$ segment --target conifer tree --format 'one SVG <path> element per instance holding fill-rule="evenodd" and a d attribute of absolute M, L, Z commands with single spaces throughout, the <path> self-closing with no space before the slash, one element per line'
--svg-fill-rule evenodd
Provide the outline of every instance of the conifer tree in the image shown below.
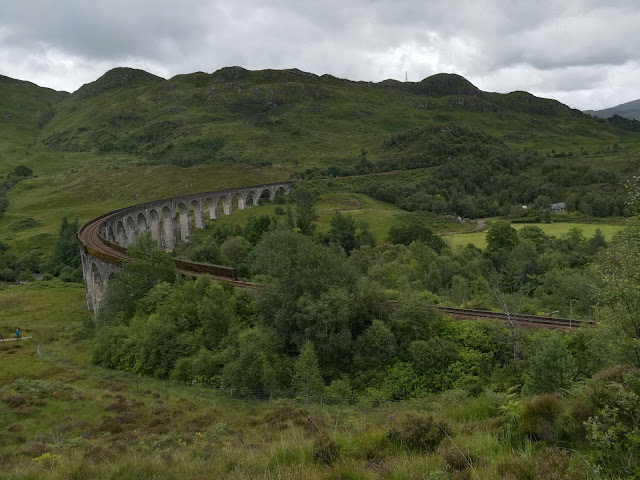
<path fill-rule="evenodd" d="M 296 218 L 296 225 L 304 235 L 313 235 L 316 225 L 315 223 L 318 217 L 315 207 L 316 200 L 313 191 L 307 186 L 303 184 L 297 188 L 293 195 L 293 197 L 296 203 L 296 210 L 295 214 Z"/>

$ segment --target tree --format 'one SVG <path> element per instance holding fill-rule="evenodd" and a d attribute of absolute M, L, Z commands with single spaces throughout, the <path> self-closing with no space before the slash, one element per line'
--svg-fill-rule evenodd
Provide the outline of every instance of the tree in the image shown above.
<path fill-rule="evenodd" d="M 640 224 L 637 220 L 634 224 L 618 235 L 603 255 L 597 266 L 600 281 L 595 290 L 598 299 L 601 306 L 599 314 L 616 339 L 614 347 L 619 350 L 626 360 L 639 368 L 640 366 Z"/>
<path fill-rule="evenodd" d="M 201 334 L 202 342 L 207 349 L 216 350 L 222 340 L 233 326 L 239 323 L 239 319 L 234 307 L 233 295 L 226 290 L 219 284 L 211 284 L 207 289 L 197 308 L 197 316 Z"/>
<path fill-rule="evenodd" d="M 418 373 L 427 376 L 438 374 L 446 370 L 458 357 L 458 347 L 455 343 L 440 337 L 433 337 L 428 340 L 420 340 L 412 342 L 409 347 L 409 353 Z"/>
<path fill-rule="evenodd" d="M 579 205 L 578 210 L 584 214 L 585 214 L 587 218 L 593 216 L 593 209 L 591 205 L 586 201 L 582 200 Z"/>
<path fill-rule="evenodd" d="M 501 280 L 497 272 L 493 271 L 491 275 L 491 285 L 493 297 L 501 310 L 506 316 L 511 339 L 511 347 L 512 359 L 515 367 L 515 362 L 521 355 L 520 335 L 515 322 L 515 316 L 519 314 L 525 299 L 519 289 L 520 285 L 511 285 L 515 293 L 511 295 L 507 294 L 501 284 Z"/>
<path fill-rule="evenodd" d="M 461 305 L 469 300 L 470 296 L 469 281 L 464 277 L 460 275 L 454 275 L 452 279 L 451 290 L 450 294 L 451 298 L 456 304 Z"/>
<path fill-rule="evenodd" d="M 277 218 L 273 217 L 273 218 L 268 215 L 263 215 L 258 217 L 250 216 L 244 229 L 244 236 L 252 245 L 256 245 L 265 233 L 269 231 L 277 222 Z M 281 208 L 283 207 L 279 206 L 277 207 Z"/>
<path fill-rule="evenodd" d="M 486 238 L 487 244 L 487 250 L 494 252 L 504 249 L 507 250 L 511 250 L 518 242 L 518 236 L 517 232 L 508 222 L 502 221 L 498 221 L 491 225 L 491 226 L 487 232 Z"/>
<path fill-rule="evenodd" d="M 563 338 L 558 334 L 554 332 L 551 335 L 547 336 L 537 348 L 530 360 L 529 367 L 525 376 L 525 382 L 522 390 L 527 394 L 553 393 L 569 386 L 571 382 L 575 380 L 578 370 L 575 360 L 571 354 L 567 345 Z"/>
<path fill-rule="evenodd" d="M 288 352 L 299 352 L 307 341 L 312 341 L 317 346 L 322 369 L 329 376 L 337 373 L 335 369 L 351 359 L 349 354 L 351 339 L 361 327 L 358 321 L 361 304 L 357 271 L 346 261 L 345 253 L 339 248 L 318 244 L 313 238 L 294 232 L 280 230 L 266 234 L 254 251 L 255 256 L 254 267 L 263 285 L 256 300 L 260 323 L 274 329 L 284 342 Z"/>
<path fill-rule="evenodd" d="M 353 217 L 347 215 L 343 215 L 340 211 L 336 210 L 330 224 L 330 228 L 326 237 L 329 241 L 333 241 L 339 244 L 345 251 L 348 255 L 356 246 L 356 225 Z"/>
<path fill-rule="evenodd" d="M 325 385 L 319 370 L 318 359 L 313 346 L 312 342 L 306 342 L 303 347 L 294 365 L 293 385 L 297 393 L 306 397 L 316 395 L 322 395 Z"/>
<path fill-rule="evenodd" d="M 432 336 L 437 334 L 441 324 L 441 317 L 439 313 L 433 309 L 427 308 L 424 300 L 415 294 L 410 293 L 403 296 L 399 301 L 392 315 L 390 325 L 392 331 L 402 351 L 405 351 L 410 343 L 415 340 L 426 340 Z"/>
<path fill-rule="evenodd" d="M 517 231 L 518 236 L 519 240 L 527 240 L 532 242 L 538 252 L 541 253 L 548 249 L 551 239 L 546 235 L 542 229 L 536 226 L 531 225 L 527 225 Z"/>
<path fill-rule="evenodd" d="M 397 351 L 395 338 L 392 332 L 384 323 L 379 320 L 374 320 L 370 326 L 358 337 L 355 343 L 355 353 L 353 365 L 354 373 L 361 387 L 376 386 L 384 379 L 386 367 L 392 363 Z"/>
<path fill-rule="evenodd" d="M 430 217 L 426 217 L 418 213 L 411 213 L 401 216 L 400 221 L 394 224 L 389 228 L 388 235 L 390 243 L 395 244 L 401 244 L 408 245 L 415 241 L 421 241 L 439 253 L 447 246 L 440 236 L 433 234 L 428 225 L 428 221 Z"/>
<path fill-rule="evenodd" d="M 174 261 L 169 253 L 158 250 L 157 244 L 152 238 L 150 232 L 143 232 L 138 238 L 136 244 L 128 249 L 128 254 L 134 261 L 124 263 L 122 271 L 116 274 L 114 278 L 109 281 L 104 296 L 97 314 L 98 324 L 106 324 L 118 321 L 126 322 L 134 316 L 137 302 L 143 298 L 154 286 L 164 282 L 173 283 L 177 277 L 177 272 Z"/>
<path fill-rule="evenodd" d="M 356 223 L 356 227 L 357 229 L 355 237 L 356 248 L 364 246 L 370 246 L 372 247 L 376 245 L 376 238 L 374 233 L 370 229 L 369 223 L 363 220 L 357 220 Z"/>
<path fill-rule="evenodd" d="M 231 236 L 224 241 L 220 248 L 220 252 L 225 259 L 230 262 L 232 266 L 237 267 L 245 262 L 251 248 L 251 244 L 245 239 L 239 236 Z"/>
<path fill-rule="evenodd" d="M 368 173 L 373 170 L 373 163 L 366 158 L 368 153 L 363 147 L 358 156 L 358 160 L 354 166 L 355 169 L 358 174 L 364 174 Z"/>
<path fill-rule="evenodd" d="M 588 251 L 591 255 L 595 255 L 598 251 L 606 247 L 607 243 L 603 233 L 600 228 L 597 228 L 592 237 L 586 242 Z"/>
<path fill-rule="evenodd" d="M 293 193 L 293 198 L 296 205 L 295 218 L 297 227 L 304 235 L 313 235 L 316 226 L 317 214 L 315 207 L 316 200 L 314 192 L 305 184 L 300 184 Z"/>
<path fill-rule="evenodd" d="M 194 245 L 190 250 L 189 256 L 190 260 L 197 262 L 201 262 L 213 264 L 218 264 L 222 263 L 222 256 L 219 247 L 211 237 L 207 242 L 198 245 Z"/>
<path fill-rule="evenodd" d="M 48 270 L 55 275 L 59 275 L 62 269 L 66 266 L 76 269 L 80 268 L 81 262 L 76 235 L 79 228 L 78 219 L 70 223 L 66 217 L 62 219 L 53 253 L 49 261 L 49 266 Z"/>
<path fill-rule="evenodd" d="M 15 167 L 12 173 L 13 175 L 23 177 L 29 177 L 33 175 L 33 171 L 29 168 L 23 165 L 20 165 Z"/>
<path fill-rule="evenodd" d="M 247 389 L 257 394 L 261 393 L 266 396 L 268 390 L 287 387 L 291 377 L 291 366 L 287 356 L 282 354 L 282 342 L 275 332 L 258 326 L 238 332 L 237 336 L 229 347 L 225 364 L 222 370 L 222 386 L 226 389 Z"/>

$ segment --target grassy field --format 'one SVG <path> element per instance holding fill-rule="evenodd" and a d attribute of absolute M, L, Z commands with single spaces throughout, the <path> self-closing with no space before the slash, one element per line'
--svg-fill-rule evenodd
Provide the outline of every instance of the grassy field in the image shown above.
<path fill-rule="evenodd" d="M 385 242 L 389 228 L 405 211 L 383 202 L 375 200 L 363 194 L 353 193 L 330 193 L 318 195 L 316 207 L 318 218 L 316 232 L 325 233 L 329 230 L 331 221 L 336 211 L 352 217 L 357 221 L 364 221 L 368 223 L 371 230 L 379 243 Z M 280 220 L 285 222 L 285 216 L 275 214 L 276 204 L 266 202 L 261 206 L 249 206 L 244 210 L 234 210 L 231 216 L 222 216 L 216 221 L 207 221 L 205 230 L 192 230 L 195 235 L 203 239 L 209 236 L 215 225 L 219 223 L 244 226 L 250 216 L 268 215 L 276 215 Z M 473 226 L 475 222 L 463 225 L 453 221 L 439 220 L 434 217 L 433 228 L 442 233 L 467 229 Z M 284 209 L 286 205 L 280 205 Z"/>
<path fill-rule="evenodd" d="M 317 199 L 316 207 L 318 214 L 317 231 L 324 233 L 330 228 L 330 223 L 335 211 L 340 211 L 345 214 L 351 215 L 355 220 L 362 220 L 367 222 L 379 241 L 386 237 L 389 226 L 393 223 L 395 217 L 404 211 L 386 203 L 377 201 L 361 194 L 334 193 L 321 195 Z M 194 231 L 199 237 L 206 237 L 214 226 L 218 222 L 244 226 L 250 216 L 255 216 L 267 214 L 275 215 L 276 204 L 268 203 L 258 206 L 250 206 L 243 210 L 234 210 L 231 216 L 223 216 L 216 222 L 208 222 L 205 231 Z M 285 216 L 280 216 L 281 220 L 285 222 Z"/>
<path fill-rule="evenodd" d="M 519 478 L 523 471 L 572 471 L 575 476 L 561 478 L 586 478 L 586 460 L 576 451 L 571 458 L 559 451 L 528 442 L 514 449 L 502 436 L 504 421 L 500 408 L 509 401 L 505 395 L 488 393 L 474 399 L 459 391 L 380 406 L 307 404 L 302 400 L 264 402 L 235 400 L 206 388 L 193 387 L 101 369 L 89 364 L 90 342 L 81 335 L 86 313 L 83 286 L 50 281 L 0 289 L 0 327 L 5 331 L 19 325 L 28 339 L 0 344 L 0 460 L 3 480 L 49 479 L 108 479 L 112 480 L 173 479 L 378 479 Z M 449 434 L 433 451 L 414 450 L 391 440 L 388 434 L 410 413 L 430 413 Z"/>
<path fill-rule="evenodd" d="M 568 233 L 570 229 L 575 228 L 581 229 L 586 238 L 592 237 L 597 229 L 601 230 L 607 240 L 611 240 L 614 235 L 626 227 L 618 224 L 613 225 L 609 224 L 575 223 L 553 223 L 549 224 L 543 223 L 535 223 L 529 224 L 517 223 L 513 223 L 512 227 L 518 230 L 528 225 L 540 227 L 547 235 L 560 237 Z M 450 245 L 454 246 L 459 245 L 463 246 L 470 243 L 482 249 L 486 248 L 486 231 L 461 234 L 446 235 L 445 239 Z"/>
<path fill-rule="evenodd" d="M 273 182 L 288 178 L 290 170 L 275 168 L 262 169 L 244 166 L 234 166 L 215 168 L 208 166 L 185 169 L 175 166 L 129 166 L 109 169 L 107 165 L 98 165 L 75 172 L 44 178 L 38 178 L 21 182 L 10 191 L 8 197 L 11 206 L 0 219 L 0 238 L 18 252 L 25 252 L 35 248 L 41 248 L 46 251 L 52 247 L 62 217 L 79 219 L 81 223 L 114 209 L 155 199 L 219 189 Z M 16 222 L 25 218 L 32 218 L 41 223 L 38 227 L 15 231 Z"/>

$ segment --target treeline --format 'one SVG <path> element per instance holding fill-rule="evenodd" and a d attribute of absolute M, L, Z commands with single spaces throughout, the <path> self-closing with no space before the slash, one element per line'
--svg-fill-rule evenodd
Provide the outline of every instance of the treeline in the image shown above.
<path fill-rule="evenodd" d="M 236 230 L 249 238 L 257 234 L 244 260 L 254 279 L 263 285 L 258 291 L 237 290 L 204 277 L 194 280 L 179 278 L 170 255 L 157 249 L 149 234 L 143 234 L 129 253 L 134 258 L 109 283 L 97 316 L 93 355 L 95 364 L 141 374 L 263 396 L 292 391 L 301 397 L 314 396 L 373 404 L 382 400 L 401 400 L 455 388 L 456 395 L 482 394 L 485 400 L 497 391 L 507 395 L 508 401 L 500 408 L 504 442 L 518 448 L 532 441 L 572 449 L 583 449 L 601 472 L 614 475 L 620 472 L 640 473 L 637 418 L 639 399 L 640 283 L 640 225 L 636 222 L 607 245 L 600 231 L 587 240 L 578 229 L 557 240 L 532 225 L 516 231 L 504 222 L 495 222 L 487 232 L 487 247 L 483 252 L 472 246 L 452 248 L 430 231 L 422 213 L 408 213 L 389 232 L 390 245 L 359 242 L 354 220 L 337 212 L 327 235 L 314 234 L 315 214 L 311 192 L 301 185 L 295 210 L 286 209 L 287 222 L 261 217 Z M 454 321 L 425 306 L 437 302 L 487 307 L 494 306 L 509 313 L 535 312 L 543 307 L 587 315 L 593 306 L 599 324 L 570 334 L 545 330 L 526 330 L 493 321 Z M 534 397 L 521 401 L 517 393 Z"/>
<path fill-rule="evenodd" d="M 76 236 L 79 225 L 77 220 L 70 222 L 64 218 L 59 229 L 53 253 L 45 255 L 38 249 L 34 249 L 25 254 L 14 254 L 6 244 L 0 242 L 0 282 L 33 281 L 36 275 L 40 275 L 46 280 L 58 277 L 65 282 L 82 282 L 82 276 L 81 261 Z"/>
<path fill-rule="evenodd" d="M 607 123 L 616 127 L 635 132 L 640 132 L 640 121 L 633 119 L 629 119 L 616 114 L 606 119 L 598 119 L 599 122 L 603 123 Z"/>
<path fill-rule="evenodd" d="M 409 214 L 390 230 L 391 245 L 377 247 L 370 241 L 358 245 L 356 224 L 337 212 L 327 235 L 313 235 L 314 209 L 310 191 L 303 186 L 299 191 L 293 226 L 264 218 L 250 221 L 243 232 L 248 236 L 262 223 L 257 240 L 244 257 L 254 279 L 265 286 L 256 294 L 235 291 L 202 278 L 196 282 L 177 280 L 175 269 L 168 254 L 157 251 L 148 235 L 143 235 L 138 246 L 130 254 L 138 260 L 124 266 L 124 272 L 111 281 L 97 316 L 98 334 L 94 359 L 99 364 L 145 374 L 206 383 L 226 388 L 258 390 L 300 388 L 297 378 L 320 378 L 316 386 L 361 395 L 372 393 L 394 399 L 457 386 L 477 391 L 492 384 L 519 386 L 535 375 L 529 369 L 531 359 L 527 349 L 547 333 L 519 333 L 492 322 L 453 323 L 425 307 L 425 303 L 443 303 L 500 309 L 512 313 L 534 313 L 552 308 L 588 315 L 595 299 L 590 286 L 596 279 L 590 264 L 608 247 L 600 231 L 588 240 L 576 229 L 560 240 L 549 236 L 536 227 L 526 227 L 517 232 L 505 222 L 496 222 L 487 233 L 487 249 L 483 252 L 471 246 L 451 250 L 440 237 L 432 234 L 419 214 Z M 582 367 L 584 377 L 607 363 L 596 351 L 587 363 L 576 359 L 587 352 L 571 346 L 571 339 L 548 340 Z M 576 377 L 568 374 L 560 384 L 529 388 L 533 391 L 553 391 Z M 574 336 L 582 342 L 594 342 L 591 329 Z M 301 377 L 294 372 L 304 367 L 306 374 Z M 398 301 L 395 309 L 390 308 L 389 299 Z M 507 378 L 497 379 L 501 371 Z"/>
<path fill-rule="evenodd" d="M 363 248 L 352 253 L 350 261 L 364 275 L 380 288 L 395 297 L 407 290 L 421 291 L 426 302 L 482 309 L 509 309 L 510 313 L 537 314 L 555 311 L 566 317 L 570 315 L 588 317 L 595 299 L 591 286 L 595 276 L 591 266 L 594 260 L 608 245 L 599 229 L 590 239 L 585 238 L 580 229 L 573 229 L 562 238 L 556 238 L 545 234 L 538 226 L 527 226 L 517 231 L 505 222 L 495 222 L 487 232 L 487 247 L 483 252 L 471 244 L 458 248 L 443 248 L 438 245 L 442 240 L 437 236 L 437 244 L 417 241 L 405 245 L 399 244 L 384 245 L 374 248 Z"/>
<path fill-rule="evenodd" d="M 410 211 L 419 210 L 435 213 L 473 218 L 503 215 L 507 216 L 513 207 L 532 204 L 541 198 L 548 199 L 545 209 L 552 203 L 564 202 L 570 210 L 582 212 L 585 216 L 631 216 L 620 185 L 621 179 L 618 172 L 588 165 L 574 158 L 546 159 L 534 151 L 515 152 L 497 139 L 481 132 L 475 132 L 456 126 L 443 127 L 427 127 L 397 134 L 385 142 L 385 149 L 379 155 L 380 159 L 374 162 L 367 158 L 368 153 L 364 149 L 353 166 L 332 166 L 323 169 L 315 168 L 296 174 L 295 178 L 309 179 L 339 177 L 432 167 L 428 172 L 417 173 L 410 178 L 403 176 L 371 176 L 354 183 L 359 192 Z M 604 195 L 599 187 L 604 185 L 610 190 Z"/>
<path fill-rule="evenodd" d="M 285 230 L 267 233 L 254 252 L 254 267 L 264 287 L 259 294 L 233 290 L 206 279 L 178 281 L 169 255 L 140 244 L 136 261 L 125 265 L 123 273 L 111 281 L 96 320 L 98 328 L 93 359 L 98 364 L 142 374 L 221 387 L 262 392 L 295 389 L 300 395 L 325 394 L 343 398 L 357 397 L 399 399 L 455 387 L 477 393 L 490 384 L 506 388 L 525 382 L 532 392 L 549 391 L 569 385 L 578 371 L 561 376 L 560 384 L 545 377 L 545 371 L 534 372 L 528 367 L 541 345 L 549 345 L 576 365 L 577 341 L 591 341 L 590 332 L 567 338 L 542 332 L 520 333 L 517 360 L 514 364 L 510 330 L 494 322 L 454 322 L 425 307 L 424 297 L 411 290 L 400 295 L 395 309 L 390 308 L 383 288 L 361 276 L 338 246 L 324 246 L 308 236 Z"/>

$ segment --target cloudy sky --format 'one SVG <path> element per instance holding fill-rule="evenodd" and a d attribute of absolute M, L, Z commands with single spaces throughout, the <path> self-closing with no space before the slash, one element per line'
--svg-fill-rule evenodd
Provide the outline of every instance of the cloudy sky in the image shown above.
<path fill-rule="evenodd" d="M 578 109 L 603 108 L 640 98 L 640 2 L 636 0 L 321 0 L 310 2 L 302 0 L 101 0 L 23 0 L 3 3 L 0 7 L 0 74 L 71 92 L 116 66 L 137 67 L 167 78 L 177 74 L 198 71 L 211 72 L 225 66 L 238 65 L 251 69 L 295 67 L 319 74 L 326 73 L 355 80 L 403 79 L 406 71 L 411 82 L 439 72 L 459 73 L 484 90 L 503 92 L 522 90 L 557 99 Z"/>

